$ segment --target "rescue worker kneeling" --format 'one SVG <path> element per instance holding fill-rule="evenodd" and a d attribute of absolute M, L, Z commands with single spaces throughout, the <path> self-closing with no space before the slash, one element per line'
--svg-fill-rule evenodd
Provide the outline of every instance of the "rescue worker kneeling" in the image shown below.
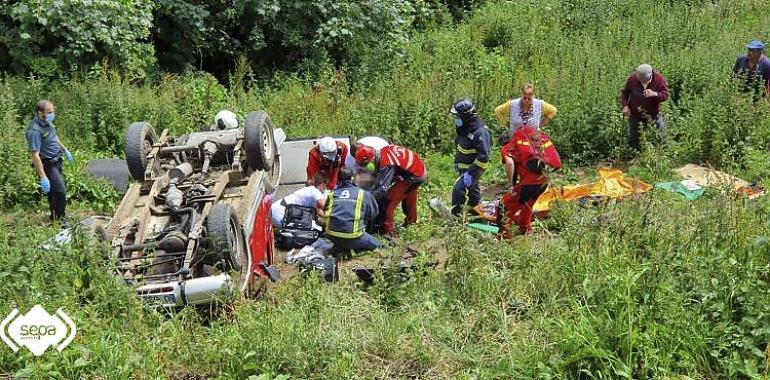
<path fill-rule="evenodd" d="M 376 221 L 376 228 L 381 228 L 382 232 L 390 236 L 395 236 L 395 211 L 400 203 L 406 217 L 404 225 L 417 223 L 417 208 L 418 190 L 426 178 L 426 167 L 418 155 L 405 147 L 396 145 L 388 145 L 377 151 L 370 146 L 360 145 L 356 151 L 355 158 L 358 166 L 366 168 L 370 172 L 376 172 L 376 183 L 373 191 L 374 197 L 377 201 L 380 212 Z"/>
<path fill-rule="evenodd" d="M 349 256 L 351 250 L 356 252 L 369 251 L 379 248 L 382 244 L 375 238 L 366 232 L 367 225 L 371 223 L 378 214 L 378 206 L 372 194 L 355 186 L 353 171 L 349 167 L 344 167 L 339 170 L 338 186 L 328 196 L 325 206 L 325 213 L 328 217 L 328 222 L 325 233 L 335 246 L 330 252 L 336 256 Z"/>
<path fill-rule="evenodd" d="M 499 239 L 513 238 L 510 229 L 515 221 L 521 234 L 527 235 L 531 233 L 531 227 L 533 207 L 540 195 L 546 190 L 549 181 L 546 171 L 546 167 L 557 169 L 561 168 L 561 160 L 549 136 L 530 125 L 525 124 L 515 131 L 511 139 L 501 151 L 503 155 L 503 163 L 507 157 L 512 158 L 514 165 L 514 172 L 511 190 L 502 197 L 504 212 L 498 213 Z"/>

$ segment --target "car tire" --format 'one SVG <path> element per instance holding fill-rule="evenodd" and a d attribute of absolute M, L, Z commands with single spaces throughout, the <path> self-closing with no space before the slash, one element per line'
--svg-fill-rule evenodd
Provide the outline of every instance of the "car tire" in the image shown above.
<path fill-rule="evenodd" d="M 89 161 L 86 167 L 86 171 L 91 178 L 103 179 L 110 183 L 116 191 L 122 195 L 125 194 L 128 188 L 130 180 L 130 174 L 125 160 L 119 159 L 110 158 L 106 159 L 94 159 Z"/>
<path fill-rule="evenodd" d="M 108 237 L 107 228 L 111 221 L 109 218 L 97 216 L 93 216 L 83 220 L 73 227 L 72 231 L 76 234 L 76 239 L 83 239 L 81 240 L 86 248 L 95 252 L 101 252 L 106 260 L 108 258 L 109 246 L 110 242 Z"/>
<path fill-rule="evenodd" d="M 262 170 L 266 171 L 272 169 L 276 153 L 276 148 L 274 138 L 274 127 L 268 114 L 264 111 L 249 112 L 246 116 L 246 122 L 244 130 L 244 146 L 248 165 L 251 170 Z"/>
<path fill-rule="evenodd" d="M 95 221 L 85 226 L 85 229 L 84 233 L 86 238 L 96 244 L 102 245 L 108 243 L 108 236 L 106 231 L 106 227 L 108 223 L 101 221 Z"/>
<path fill-rule="evenodd" d="M 207 219 L 207 230 L 208 236 L 211 241 L 211 254 L 207 256 L 207 261 L 213 264 L 224 262 L 224 270 L 229 271 L 240 271 L 246 265 L 248 260 L 245 240 L 242 228 L 238 220 L 235 210 L 232 205 L 220 203 L 213 206 Z"/>
<path fill-rule="evenodd" d="M 90 241 L 90 247 L 95 250 L 99 252 L 104 252 L 106 258 L 109 247 L 109 241 L 107 231 L 106 229 L 107 223 L 105 223 L 98 221 L 89 226 L 87 230 L 85 231 L 87 239 Z"/>
<path fill-rule="evenodd" d="M 130 173 L 133 178 L 140 181 L 144 181 L 144 175 L 147 165 L 147 156 L 150 152 L 157 139 L 154 129 L 149 123 L 143 122 L 139 122 L 130 124 L 126 133 L 124 147 L 127 167 Z"/>

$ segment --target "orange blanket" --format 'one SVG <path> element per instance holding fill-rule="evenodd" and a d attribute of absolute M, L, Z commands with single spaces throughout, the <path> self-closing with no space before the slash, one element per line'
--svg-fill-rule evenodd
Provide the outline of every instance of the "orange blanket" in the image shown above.
<path fill-rule="evenodd" d="M 627 196 L 646 192 L 652 189 L 651 185 L 635 179 L 625 177 L 623 171 L 612 169 L 603 168 L 598 170 L 601 178 L 595 182 L 587 184 L 562 186 L 561 188 L 550 187 L 541 195 L 532 209 L 536 212 L 542 212 L 550 210 L 554 201 L 559 200 L 571 201 L 579 199 L 586 196 L 595 195 L 605 196 L 611 198 L 619 198 Z"/>

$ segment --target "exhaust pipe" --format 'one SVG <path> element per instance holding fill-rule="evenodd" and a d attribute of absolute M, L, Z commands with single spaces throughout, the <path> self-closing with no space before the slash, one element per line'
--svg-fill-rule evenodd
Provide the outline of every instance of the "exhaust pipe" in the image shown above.
<path fill-rule="evenodd" d="M 185 303 L 189 305 L 208 304 L 216 300 L 228 299 L 232 296 L 233 290 L 233 285 L 231 277 L 227 274 L 219 274 L 219 275 L 207 277 L 188 280 L 181 283 L 181 293 Z"/>
<path fill-rule="evenodd" d="M 153 307 L 164 307 L 177 308 L 189 305 L 211 304 L 217 301 L 229 300 L 233 294 L 233 283 L 231 277 L 227 274 L 219 274 L 219 275 L 201 278 L 192 279 L 185 281 L 148 284 L 137 288 L 137 294 L 143 301 L 145 305 Z"/>

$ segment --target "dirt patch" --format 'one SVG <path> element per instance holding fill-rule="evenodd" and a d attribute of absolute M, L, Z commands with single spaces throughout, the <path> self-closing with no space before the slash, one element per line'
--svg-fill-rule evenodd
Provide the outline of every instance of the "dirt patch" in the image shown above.
<path fill-rule="evenodd" d="M 47 212 L 38 212 L 32 211 L 26 212 L 16 211 L 18 212 L 6 213 L 0 213 L 0 222 L 9 225 L 13 225 L 18 228 L 21 227 L 32 226 L 37 225 L 46 227 L 51 225 L 50 216 Z"/>
<path fill-rule="evenodd" d="M 177 372 L 167 373 L 168 378 L 174 380 L 204 380 L 216 377 L 216 374 L 212 373 L 201 373 L 182 371 Z"/>
<path fill-rule="evenodd" d="M 297 276 L 300 272 L 296 265 L 286 263 L 285 258 L 289 251 L 280 250 L 276 247 L 274 258 L 274 266 L 280 271 L 281 277 L 278 282 L 279 284 Z"/>

